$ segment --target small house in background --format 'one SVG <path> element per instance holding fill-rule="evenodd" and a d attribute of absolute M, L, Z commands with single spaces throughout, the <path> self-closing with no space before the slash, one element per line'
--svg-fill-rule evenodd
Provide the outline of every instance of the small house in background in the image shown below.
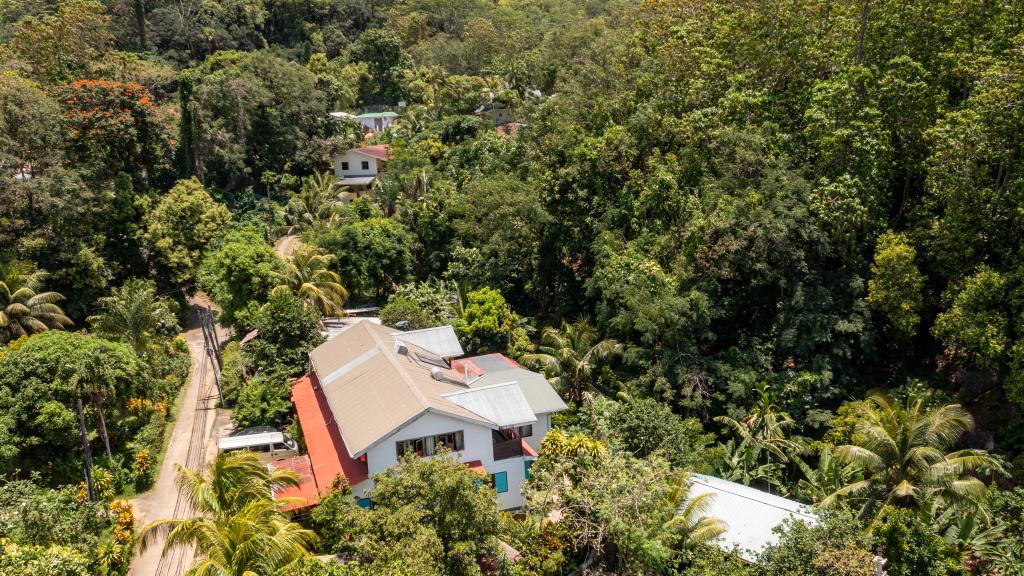
<path fill-rule="evenodd" d="M 384 171 L 387 163 L 391 158 L 391 151 L 390 146 L 383 144 L 351 149 L 344 153 L 336 156 L 334 160 L 334 173 L 338 180 L 337 184 L 348 188 L 349 200 L 354 197 L 359 197 L 370 190 L 378 175 Z"/>
<path fill-rule="evenodd" d="M 510 138 L 517 138 L 520 129 L 524 124 L 517 122 L 509 122 L 496 127 L 496 131 L 502 136 Z"/>
<path fill-rule="evenodd" d="M 779 534 L 774 530 L 788 520 L 801 521 L 813 526 L 819 523 L 817 515 L 809 506 L 741 484 L 702 474 L 692 474 L 689 498 L 693 498 L 706 494 L 712 494 L 711 505 L 705 516 L 724 521 L 727 527 L 725 532 L 712 542 L 725 552 L 735 553 L 746 562 L 755 562 L 758 556 L 765 548 L 778 542 Z"/>
<path fill-rule="evenodd" d="M 478 109 L 474 111 L 474 114 L 483 119 L 491 121 L 496 126 L 500 126 L 513 121 L 511 113 L 511 109 L 504 104 L 498 102 L 492 98 L 491 100 L 481 105 Z"/>
<path fill-rule="evenodd" d="M 364 127 L 364 132 L 379 132 L 391 127 L 399 119 L 399 114 L 392 111 L 385 111 L 381 112 L 369 112 L 357 115 L 353 118 Z"/>
<path fill-rule="evenodd" d="M 391 126 L 397 121 L 400 116 L 397 112 L 385 110 L 386 111 L 366 112 L 359 114 L 354 114 L 342 111 L 331 112 L 327 115 L 332 119 L 340 121 L 347 120 L 359 123 L 362 127 L 364 134 L 369 134 L 383 131 Z"/>

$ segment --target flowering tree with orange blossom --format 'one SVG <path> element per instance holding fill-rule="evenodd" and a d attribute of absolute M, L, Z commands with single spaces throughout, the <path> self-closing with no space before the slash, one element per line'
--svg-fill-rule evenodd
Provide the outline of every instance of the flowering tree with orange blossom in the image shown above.
<path fill-rule="evenodd" d="M 175 144 L 172 131 L 173 122 L 156 105 L 151 94 L 142 85 L 98 80 L 79 80 L 54 87 L 53 95 L 64 107 L 63 118 L 68 138 L 67 154 L 89 180 L 96 182 L 112 181 L 120 172 L 129 175 L 136 190 L 141 191 L 168 185 L 172 176 L 171 163 Z"/>

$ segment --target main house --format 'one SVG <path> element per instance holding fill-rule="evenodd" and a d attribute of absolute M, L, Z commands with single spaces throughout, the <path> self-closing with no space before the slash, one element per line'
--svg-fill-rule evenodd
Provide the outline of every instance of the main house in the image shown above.
<path fill-rule="evenodd" d="M 499 353 L 462 359 L 463 351 L 451 326 L 403 332 L 367 321 L 355 322 L 310 353 L 310 372 L 293 384 L 292 395 L 307 447 L 310 471 L 299 490 L 288 495 L 302 495 L 310 506 L 340 475 L 346 478 L 360 504 L 370 505 L 369 492 L 373 487 L 372 475 L 395 465 L 406 454 L 428 458 L 446 449 L 495 488 L 500 509 L 516 509 L 524 504 L 520 491 L 545 434 L 551 429 L 551 415 L 567 407 L 542 375 L 525 369 Z"/>
<path fill-rule="evenodd" d="M 358 197 L 372 188 L 374 182 L 379 174 L 384 171 L 387 163 L 391 158 L 391 151 L 390 146 L 383 144 L 350 149 L 343 154 L 337 155 L 334 159 L 334 172 L 339 185 L 347 187 L 349 191 L 354 197 Z"/>

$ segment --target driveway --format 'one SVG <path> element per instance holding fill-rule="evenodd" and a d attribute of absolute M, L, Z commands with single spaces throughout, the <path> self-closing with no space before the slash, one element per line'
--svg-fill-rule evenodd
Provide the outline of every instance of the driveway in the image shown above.
<path fill-rule="evenodd" d="M 202 468 L 216 453 L 217 438 L 227 419 L 224 414 L 219 417 L 216 407 L 217 395 L 212 364 L 206 354 L 200 320 L 202 309 L 195 300 L 190 307 L 188 328 L 182 335 L 188 345 L 192 359 L 192 370 L 164 457 L 153 488 L 133 500 L 138 529 L 153 520 L 189 516 L 175 484 L 175 465 L 179 464 L 196 469 Z M 161 562 L 163 542 L 160 541 L 135 557 L 129 573 L 134 576 L 175 576 L 184 572 L 191 565 L 192 555 L 191 550 L 182 550 L 169 555 Z M 226 334 L 222 328 L 218 328 L 219 337 L 224 338 Z"/>

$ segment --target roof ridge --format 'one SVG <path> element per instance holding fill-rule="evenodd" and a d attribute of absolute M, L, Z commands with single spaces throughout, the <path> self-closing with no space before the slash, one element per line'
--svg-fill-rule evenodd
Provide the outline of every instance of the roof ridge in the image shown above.
<path fill-rule="evenodd" d="M 501 382 L 493 384 L 489 384 L 484 386 L 474 387 L 467 388 L 463 390 L 458 390 L 440 395 L 445 398 L 452 396 L 474 392 L 478 392 L 501 387 L 511 386 L 519 384 L 517 380 L 511 380 L 506 382 Z"/>
<path fill-rule="evenodd" d="M 393 348 L 388 348 L 383 341 L 381 336 L 373 330 L 367 329 L 367 331 L 378 344 L 389 363 L 398 373 L 403 382 L 410 390 L 423 409 L 429 409 L 431 405 L 409 376 L 404 367 L 400 365 L 395 355 Z"/>
<path fill-rule="evenodd" d="M 751 496 L 725 486 L 717 486 L 710 482 L 701 480 L 699 476 L 709 477 L 718 480 L 726 482 L 732 482 L 727 480 L 711 476 L 695 474 L 694 473 L 692 483 L 697 484 L 735 496 L 794 514 L 809 518 L 814 518 L 813 514 L 809 513 L 805 505 L 797 501 L 791 500 L 782 496 L 772 494 L 746 486 L 742 487 L 757 491 L 768 497 L 781 499 L 793 505 L 793 509 L 788 508 L 776 503 L 757 498 Z"/>

